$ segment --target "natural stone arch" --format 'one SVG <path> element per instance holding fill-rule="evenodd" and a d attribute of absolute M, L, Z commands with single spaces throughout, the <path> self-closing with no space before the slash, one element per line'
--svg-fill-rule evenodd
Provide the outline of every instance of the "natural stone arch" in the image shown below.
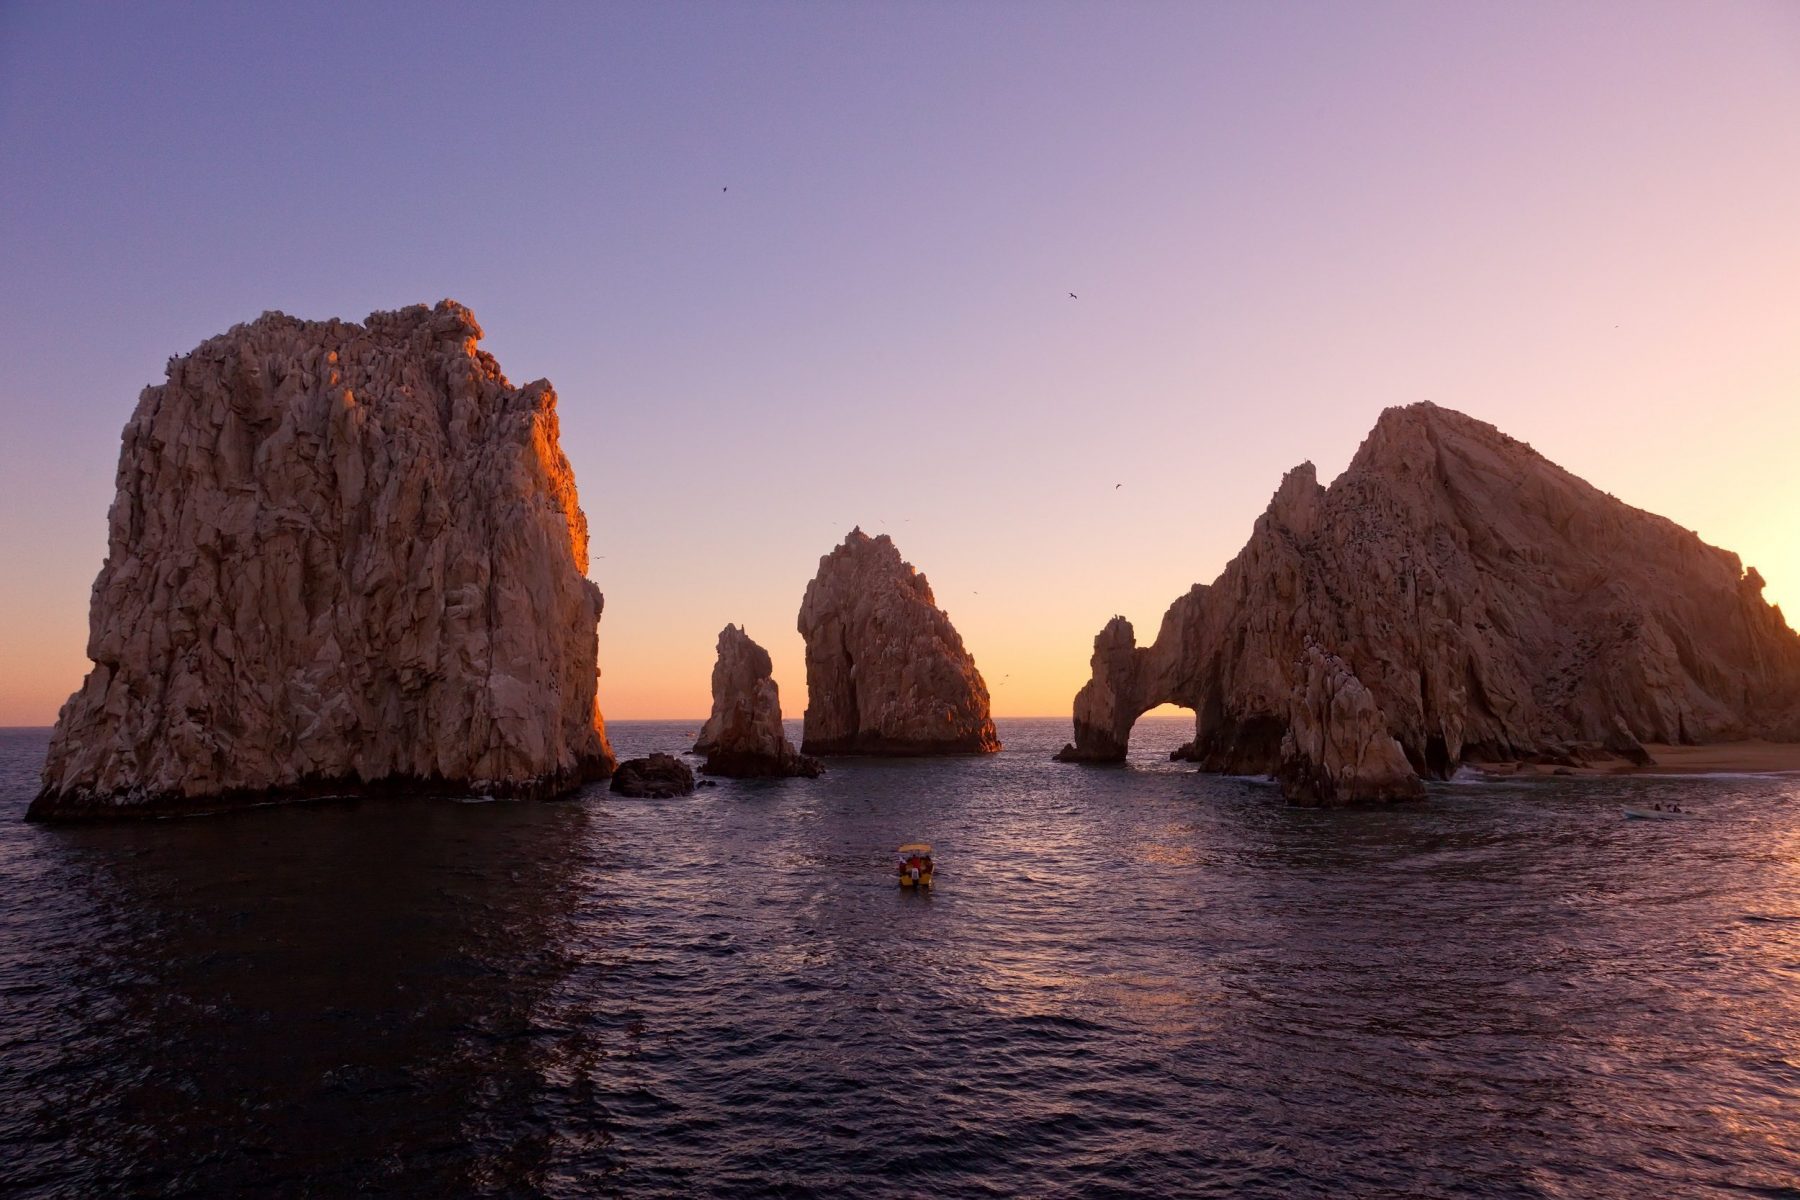
<path fill-rule="evenodd" d="M 1131 729 L 1142 714 L 1163 703 L 1182 703 L 1164 689 L 1153 668 L 1153 648 L 1138 648 L 1132 623 L 1123 616 L 1115 616 L 1095 638 L 1091 679 L 1078 691 L 1074 704 L 1074 740 L 1055 756 L 1059 762 L 1124 763 Z"/>
<path fill-rule="evenodd" d="M 1069 761 L 1120 762 L 1138 715 L 1168 700 L 1197 710 L 1196 736 L 1185 755 L 1215 772 L 1277 772 L 1290 800 L 1329 804 L 1416 797 L 1420 778 L 1446 778 L 1464 761 L 1649 761 L 1643 742 L 1733 740 L 1747 736 L 1800 741 L 1800 640 L 1762 596 L 1762 578 L 1691 532 L 1601 492 L 1491 426 L 1432 404 L 1386 410 L 1343 474 L 1326 489 L 1309 463 L 1287 473 L 1242 549 L 1210 586 L 1193 588 L 1169 607 L 1154 643 L 1140 649 L 1128 621 L 1112 621 L 1095 642 L 1093 677 L 1074 703 L 1075 739 L 1060 756 Z"/>

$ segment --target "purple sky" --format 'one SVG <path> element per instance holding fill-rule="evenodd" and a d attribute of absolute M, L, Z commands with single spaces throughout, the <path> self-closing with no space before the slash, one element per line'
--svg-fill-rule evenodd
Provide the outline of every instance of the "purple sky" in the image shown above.
<path fill-rule="evenodd" d="M 1098 627 L 1119 611 L 1150 633 L 1170 599 L 1224 565 L 1287 468 L 1310 457 L 1329 480 L 1385 405 L 1429 398 L 1494 422 L 1601 486 L 1743 553 L 1792 607 L 1800 586 L 1800 4 L 1340 4 L 248 5 L 0 4 L 0 314 L 9 365 L 0 394 L 0 724 L 46 724 L 83 674 L 87 591 L 102 558 L 120 426 L 168 356 L 270 308 L 319 319 L 453 296 L 472 306 L 512 379 L 555 382 L 604 590 L 601 704 L 612 717 L 704 714 L 715 633 L 734 620 L 772 650 L 790 716 L 805 704 L 794 612 L 818 559 L 854 524 L 891 534 L 934 584 L 1008 714 L 1065 713 Z"/>

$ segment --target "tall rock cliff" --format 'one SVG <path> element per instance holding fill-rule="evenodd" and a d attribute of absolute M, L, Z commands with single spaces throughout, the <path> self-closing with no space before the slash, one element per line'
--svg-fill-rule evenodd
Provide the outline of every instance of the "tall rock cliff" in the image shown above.
<path fill-rule="evenodd" d="M 693 752 L 708 756 L 701 770 L 706 774 L 740 777 L 818 776 L 824 768 L 816 758 L 796 753 L 783 728 L 777 685 L 772 677 L 772 662 L 766 650 L 749 638 L 743 628 L 729 624 L 720 632 L 711 684 L 713 703 L 711 714 L 701 730 Z"/>
<path fill-rule="evenodd" d="M 1800 741 L 1800 640 L 1763 596 L 1760 575 L 1684 528 L 1604 494 L 1488 424 L 1428 403 L 1386 410 L 1342 476 L 1324 489 L 1307 463 L 1288 473 L 1245 547 L 1211 586 L 1197 585 L 1169 607 L 1154 645 L 1138 648 L 1130 622 L 1116 617 L 1095 640 L 1092 679 L 1075 698 L 1075 742 L 1058 757 L 1074 761 L 1119 761 L 1137 716 L 1168 701 L 1196 710 L 1196 736 L 1184 755 L 1218 772 L 1279 774 L 1297 801 L 1324 803 L 1402 797 L 1415 788 L 1391 781 L 1393 757 L 1353 726 L 1375 713 L 1416 776 L 1445 777 L 1463 762 L 1562 757 L 1583 747 L 1642 762 L 1643 742 L 1694 743 L 1757 737 Z"/>
<path fill-rule="evenodd" d="M 545 380 L 514 388 L 477 342 L 482 333 L 468 309 L 449 301 L 348 321 L 306 322 L 271 312 L 170 361 L 166 382 L 146 389 L 124 431 L 106 561 L 93 588 L 88 653 L 95 667 L 61 712 L 31 817 L 51 819 L 156 815 L 288 797 L 420 789 L 548 797 L 610 772 L 614 763 L 595 701 L 599 591 L 587 578 L 587 527 L 559 440 L 554 391 Z"/>
<path fill-rule="evenodd" d="M 808 693 L 802 750 L 809 754 L 938 755 L 994 752 L 1001 748 L 991 719 L 987 687 L 955 629 L 936 603 L 926 578 L 905 561 L 887 535 L 871 538 L 858 528 L 820 562 L 819 571 L 806 590 L 797 624 L 805 643 Z"/>

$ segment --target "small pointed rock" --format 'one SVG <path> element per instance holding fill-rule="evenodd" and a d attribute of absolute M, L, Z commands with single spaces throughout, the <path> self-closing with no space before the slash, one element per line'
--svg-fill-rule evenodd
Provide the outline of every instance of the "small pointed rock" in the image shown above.
<path fill-rule="evenodd" d="M 694 753 L 706 755 L 702 773 L 730 777 L 815 777 L 823 772 L 823 765 L 814 757 L 797 753 L 784 733 L 778 691 L 769 654 L 740 627 L 728 624 L 720 633 L 712 679 L 713 709 L 694 746 Z"/>

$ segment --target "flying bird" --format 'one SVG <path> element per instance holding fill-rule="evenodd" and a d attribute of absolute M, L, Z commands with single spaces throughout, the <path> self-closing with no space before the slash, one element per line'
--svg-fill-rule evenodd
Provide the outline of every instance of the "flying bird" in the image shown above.
<path fill-rule="evenodd" d="M 1115 486 L 1115 490 L 1122 488 L 1122 483 L 1116 483 Z"/>
<path fill-rule="evenodd" d="M 1078 299 L 1078 296 L 1072 292 L 1068 293 L 1069 298 Z"/>

